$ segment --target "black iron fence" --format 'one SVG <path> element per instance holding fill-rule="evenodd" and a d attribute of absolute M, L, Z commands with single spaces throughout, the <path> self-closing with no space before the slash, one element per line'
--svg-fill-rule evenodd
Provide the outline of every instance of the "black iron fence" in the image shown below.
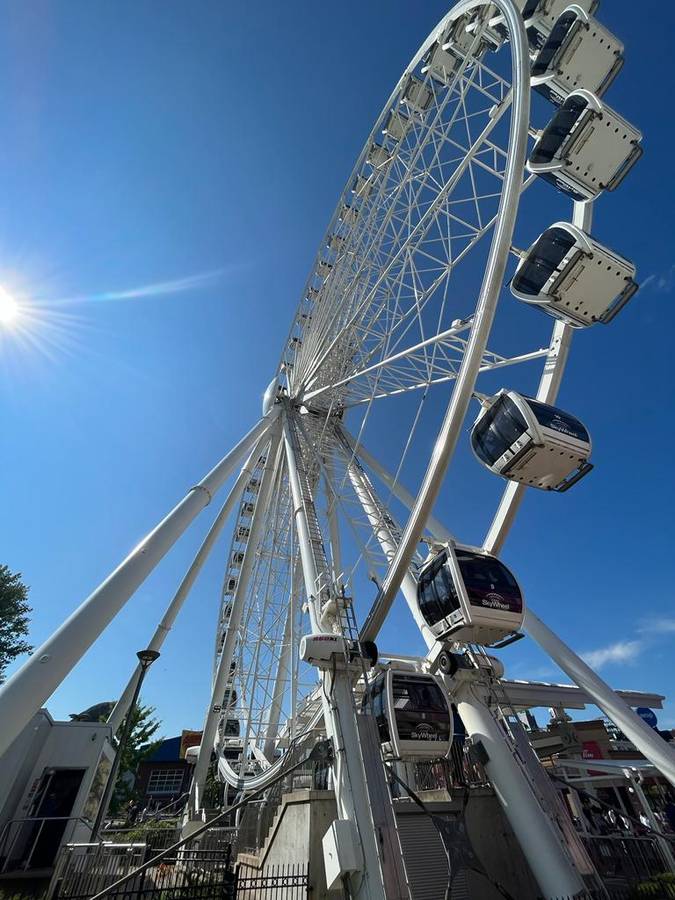
<path fill-rule="evenodd" d="M 198 850 L 182 848 L 141 873 L 132 877 L 108 895 L 112 900 L 203 900 L 234 900 L 236 893 L 236 877 L 232 867 L 230 846 L 226 851 Z M 86 900 L 108 887 L 143 863 L 147 855 L 147 847 L 138 844 L 122 845 L 103 844 L 99 845 L 73 845 L 63 857 L 52 881 L 48 900 Z"/>
<path fill-rule="evenodd" d="M 623 836 L 618 834 L 605 836 L 581 835 L 582 840 L 599 874 L 603 880 L 613 879 L 634 885 L 667 871 L 670 866 L 660 849 L 658 839 L 651 836 Z"/>
<path fill-rule="evenodd" d="M 262 871 L 250 866 L 241 864 L 237 867 L 236 884 L 236 900 L 305 900 L 309 895 L 309 883 L 307 865 L 299 863 L 284 864 L 269 866 Z"/>

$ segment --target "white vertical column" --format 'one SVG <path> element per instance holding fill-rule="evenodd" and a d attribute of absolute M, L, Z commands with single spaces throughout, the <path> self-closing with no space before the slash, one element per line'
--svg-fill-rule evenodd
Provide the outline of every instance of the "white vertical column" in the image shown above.
<path fill-rule="evenodd" d="M 353 822 L 358 834 L 363 854 L 364 868 L 362 872 L 350 878 L 350 896 L 356 900 L 386 900 L 379 855 L 379 849 L 368 799 L 368 791 L 357 726 L 351 677 L 348 672 L 337 667 L 333 677 L 321 671 L 322 688 L 321 695 L 326 732 L 332 740 L 335 754 L 334 781 L 338 817 Z M 318 575 L 310 543 L 309 530 L 297 468 L 295 431 L 287 413 L 283 417 L 284 439 L 295 517 L 295 521 L 308 605 L 313 633 L 321 633 L 320 620 L 321 616 L 320 599 L 316 594 Z"/>
<path fill-rule="evenodd" d="M 0 689 L 0 756 L 7 749 L 36 712 L 60 684 L 202 509 L 210 503 L 213 495 L 224 483 L 259 436 L 268 429 L 271 420 L 276 414 L 276 409 L 257 424 L 187 495 L 132 551 L 120 565 L 70 616 L 58 630 L 34 652 L 28 660 Z"/>

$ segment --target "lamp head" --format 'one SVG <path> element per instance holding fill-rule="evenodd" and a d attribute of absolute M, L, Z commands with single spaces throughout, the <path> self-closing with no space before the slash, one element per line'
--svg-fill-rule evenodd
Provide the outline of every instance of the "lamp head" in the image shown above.
<path fill-rule="evenodd" d="M 147 667 L 157 659 L 158 659 L 160 655 L 159 651 L 149 649 L 145 649 L 137 652 L 137 656 L 139 660 L 144 667 Z"/>

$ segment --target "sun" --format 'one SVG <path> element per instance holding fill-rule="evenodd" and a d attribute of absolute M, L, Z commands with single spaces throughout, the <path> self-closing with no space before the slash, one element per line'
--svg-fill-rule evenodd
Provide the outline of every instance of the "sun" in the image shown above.
<path fill-rule="evenodd" d="M 18 317 L 20 312 L 19 306 L 17 302 L 7 291 L 0 287 L 0 326 L 8 327 L 13 325 Z"/>

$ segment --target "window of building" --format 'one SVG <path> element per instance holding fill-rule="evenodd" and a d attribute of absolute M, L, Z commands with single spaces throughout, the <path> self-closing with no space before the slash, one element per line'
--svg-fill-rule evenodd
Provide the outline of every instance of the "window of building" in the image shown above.
<path fill-rule="evenodd" d="M 164 794 L 168 795 L 179 794 L 182 790 L 184 773 L 184 769 L 157 769 L 150 772 L 147 789 L 147 794 Z"/>

